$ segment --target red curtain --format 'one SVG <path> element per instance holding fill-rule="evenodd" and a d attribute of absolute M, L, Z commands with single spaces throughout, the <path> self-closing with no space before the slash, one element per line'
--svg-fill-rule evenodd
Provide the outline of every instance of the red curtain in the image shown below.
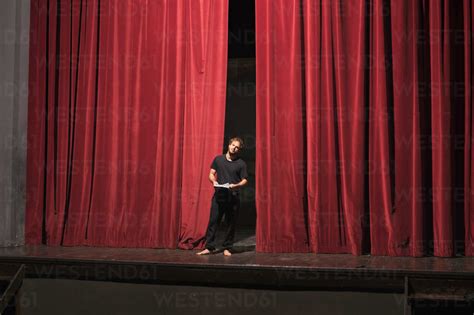
<path fill-rule="evenodd" d="M 257 230 L 256 235 L 257 251 L 273 252 L 307 251 L 307 237 L 305 209 L 305 179 L 303 175 L 305 144 L 303 140 L 303 108 L 301 56 L 301 21 L 299 17 L 298 1 L 278 0 L 262 1 L 256 0 L 256 29 L 257 43 L 256 60 L 257 68 L 256 79 L 257 83 L 256 138 L 256 165 L 255 174 L 256 186 Z"/>
<path fill-rule="evenodd" d="M 30 244 L 67 245 L 92 245 L 96 246 L 189 248 L 201 246 L 207 224 L 212 190 L 202 170 L 207 168 L 214 155 L 220 153 L 223 143 L 227 54 L 227 0 L 138 0 L 134 1 L 74 0 L 32 0 L 31 8 L 30 89 L 28 133 L 28 168 L 26 230 L 26 241 Z"/>
<path fill-rule="evenodd" d="M 370 253 L 374 255 L 413 256 L 432 254 L 439 256 L 452 256 L 458 253 L 473 254 L 472 160 L 472 1 L 424 0 L 359 0 L 355 1 L 309 0 L 260 0 L 256 3 L 257 27 L 257 143 L 256 169 L 257 209 L 257 250 L 267 252 Z"/>

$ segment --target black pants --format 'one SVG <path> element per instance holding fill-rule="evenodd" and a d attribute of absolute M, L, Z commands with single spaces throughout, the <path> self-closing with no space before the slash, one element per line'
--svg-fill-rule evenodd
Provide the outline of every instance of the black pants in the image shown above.
<path fill-rule="evenodd" d="M 223 216 L 226 224 L 226 231 L 223 245 L 224 249 L 230 249 L 233 247 L 235 232 L 235 228 L 238 216 L 240 205 L 240 199 L 238 191 L 233 191 L 223 188 L 217 188 L 212 199 L 210 218 L 206 234 L 206 249 L 215 250 L 216 246 L 215 237 L 216 239 L 216 233 Z"/>

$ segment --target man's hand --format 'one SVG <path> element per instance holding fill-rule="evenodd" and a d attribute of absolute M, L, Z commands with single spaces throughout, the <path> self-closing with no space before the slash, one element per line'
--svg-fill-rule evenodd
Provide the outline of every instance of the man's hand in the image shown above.
<path fill-rule="evenodd" d="M 247 179 L 244 179 L 239 182 L 240 183 L 234 184 L 230 184 L 229 189 L 234 190 L 235 190 L 241 187 L 246 185 L 248 183 Z"/>

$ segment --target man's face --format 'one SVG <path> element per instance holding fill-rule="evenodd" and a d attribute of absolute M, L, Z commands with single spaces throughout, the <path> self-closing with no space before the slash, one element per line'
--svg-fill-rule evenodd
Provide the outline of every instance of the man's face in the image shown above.
<path fill-rule="evenodd" d="M 236 154 L 241 150 L 241 146 L 239 141 L 234 141 L 228 146 L 228 150 L 230 154 Z"/>

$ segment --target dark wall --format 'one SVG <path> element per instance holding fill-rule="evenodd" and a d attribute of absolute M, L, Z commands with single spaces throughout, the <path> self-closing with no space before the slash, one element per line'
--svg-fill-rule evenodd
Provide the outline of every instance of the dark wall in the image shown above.
<path fill-rule="evenodd" d="M 2 0 L 0 4 L 0 203 L 1 207 L 0 214 L 0 246 L 21 245 L 24 241 L 24 221 L 26 189 L 26 142 L 27 120 L 28 80 L 29 38 L 29 22 L 30 0 Z"/>
<path fill-rule="evenodd" d="M 239 226 L 255 227 L 256 216 L 255 201 L 255 145 L 256 105 L 255 30 L 255 0 L 229 0 L 229 54 L 226 107 L 225 138 L 223 152 L 227 147 L 228 139 L 234 136 L 239 136 L 245 141 L 245 148 L 240 156 L 247 162 L 249 177 L 249 184 L 241 191 L 241 209 L 239 219 Z"/>
<path fill-rule="evenodd" d="M 84 314 L 196 314 L 228 314 L 257 314 L 261 315 L 296 314 L 340 315 L 345 314 L 388 315 L 403 314 L 403 306 L 404 298 L 402 294 L 363 293 L 358 292 L 294 291 L 281 291 L 204 287 L 151 285 L 71 280 L 25 279 L 18 302 L 21 314 L 25 315 Z"/>
<path fill-rule="evenodd" d="M 255 58 L 229 59 L 228 70 L 225 131 L 224 152 L 227 148 L 228 140 L 234 136 L 238 136 L 242 138 L 244 142 L 244 149 L 241 154 L 241 156 L 247 164 L 249 176 L 249 184 L 241 190 L 241 209 L 239 217 L 239 225 L 244 226 L 255 226 L 256 217 L 255 200 L 255 138 L 256 118 L 255 105 L 256 107 L 255 82 Z"/>
<path fill-rule="evenodd" d="M 255 0 L 230 0 L 229 5 L 229 58 L 254 58 L 256 54 L 255 49 Z"/>

